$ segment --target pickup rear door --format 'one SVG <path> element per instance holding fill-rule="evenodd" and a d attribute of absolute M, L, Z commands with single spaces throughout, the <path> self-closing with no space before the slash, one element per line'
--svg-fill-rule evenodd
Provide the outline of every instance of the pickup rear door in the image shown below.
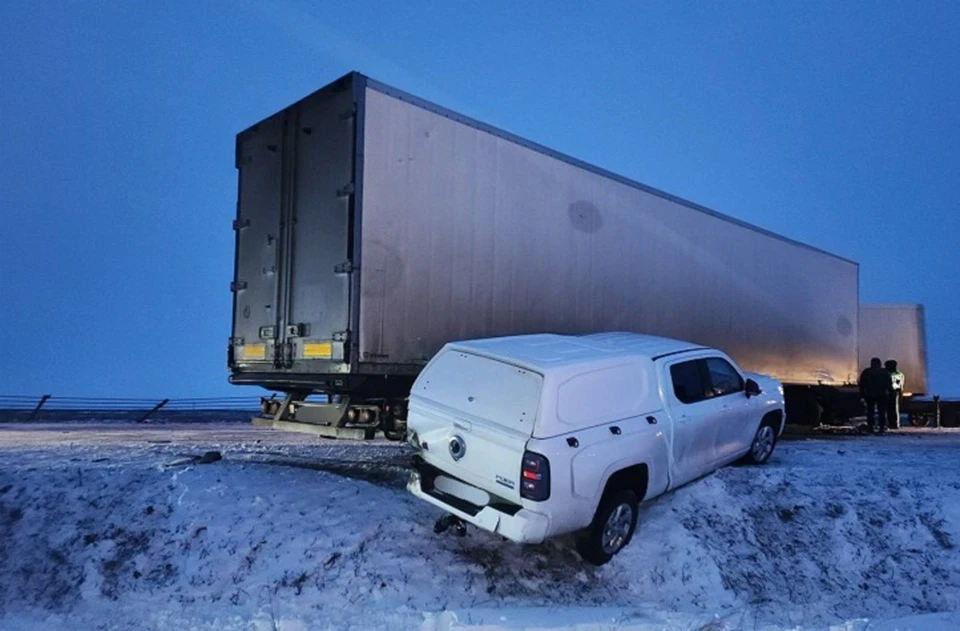
<path fill-rule="evenodd" d="M 672 360 L 664 364 L 663 373 L 664 384 L 668 384 L 664 391 L 673 419 L 671 488 L 677 487 L 709 472 L 718 460 L 717 448 L 721 409 L 718 399 L 713 397 L 704 358 L 685 358 Z"/>

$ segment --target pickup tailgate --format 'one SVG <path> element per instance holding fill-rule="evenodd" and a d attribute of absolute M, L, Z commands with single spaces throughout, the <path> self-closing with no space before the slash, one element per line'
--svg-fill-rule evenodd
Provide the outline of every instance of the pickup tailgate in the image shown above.
<path fill-rule="evenodd" d="M 492 495 L 519 504 L 521 500 L 519 493 L 522 457 L 534 426 L 544 378 L 538 373 L 493 359 L 457 350 L 445 350 L 423 371 L 412 388 L 408 416 L 408 430 L 416 434 L 425 461 L 454 478 L 472 485 L 473 489 L 449 480 L 438 479 L 437 489 L 482 506 L 492 502 Z"/>

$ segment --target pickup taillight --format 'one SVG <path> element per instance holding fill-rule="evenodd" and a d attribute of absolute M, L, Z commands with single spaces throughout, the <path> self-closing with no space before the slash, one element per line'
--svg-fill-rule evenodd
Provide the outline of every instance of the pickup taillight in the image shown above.
<path fill-rule="evenodd" d="M 550 474 L 549 461 L 545 456 L 532 452 L 526 451 L 522 457 L 521 472 L 520 497 L 536 501 L 546 501 L 550 495 Z"/>

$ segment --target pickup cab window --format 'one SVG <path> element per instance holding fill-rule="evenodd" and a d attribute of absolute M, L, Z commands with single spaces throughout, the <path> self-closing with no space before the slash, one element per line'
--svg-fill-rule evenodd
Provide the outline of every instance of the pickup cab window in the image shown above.
<path fill-rule="evenodd" d="M 723 396 L 734 393 L 740 392 L 744 390 L 744 382 L 742 378 L 735 368 L 723 358 L 715 357 L 706 359 L 707 372 L 710 380 L 710 389 L 712 396 Z"/>
<path fill-rule="evenodd" d="M 704 400 L 712 395 L 707 386 L 702 364 L 704 360 L 700 359 L 678 363 L 670 366 L 671 379 L 675 396 L 682 403 L 689 404 Z"/>

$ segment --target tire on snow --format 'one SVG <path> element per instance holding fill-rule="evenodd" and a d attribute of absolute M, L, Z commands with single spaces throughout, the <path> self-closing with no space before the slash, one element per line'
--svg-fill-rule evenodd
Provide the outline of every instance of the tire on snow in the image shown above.
<path fill-rule="evenodd" d="M 639 499 L 632 490 L 622 489 L 605 495 L 601 501 L 593 521 L 589 527 L 577 535 L 576 540 L 577 550 L 585 561 L 598 566 L 606 563 L 629 543 L 637 526 Z"/>
<path fill-rule="evenodd" d="M 778 442 L 776 421 L 765 417 L 760 424 L 751 443 L 750 449 L 747 454 L 743 457 L 742 462 L 747 464 L 760 465 L 765 464 L 771 456 Z"/>

